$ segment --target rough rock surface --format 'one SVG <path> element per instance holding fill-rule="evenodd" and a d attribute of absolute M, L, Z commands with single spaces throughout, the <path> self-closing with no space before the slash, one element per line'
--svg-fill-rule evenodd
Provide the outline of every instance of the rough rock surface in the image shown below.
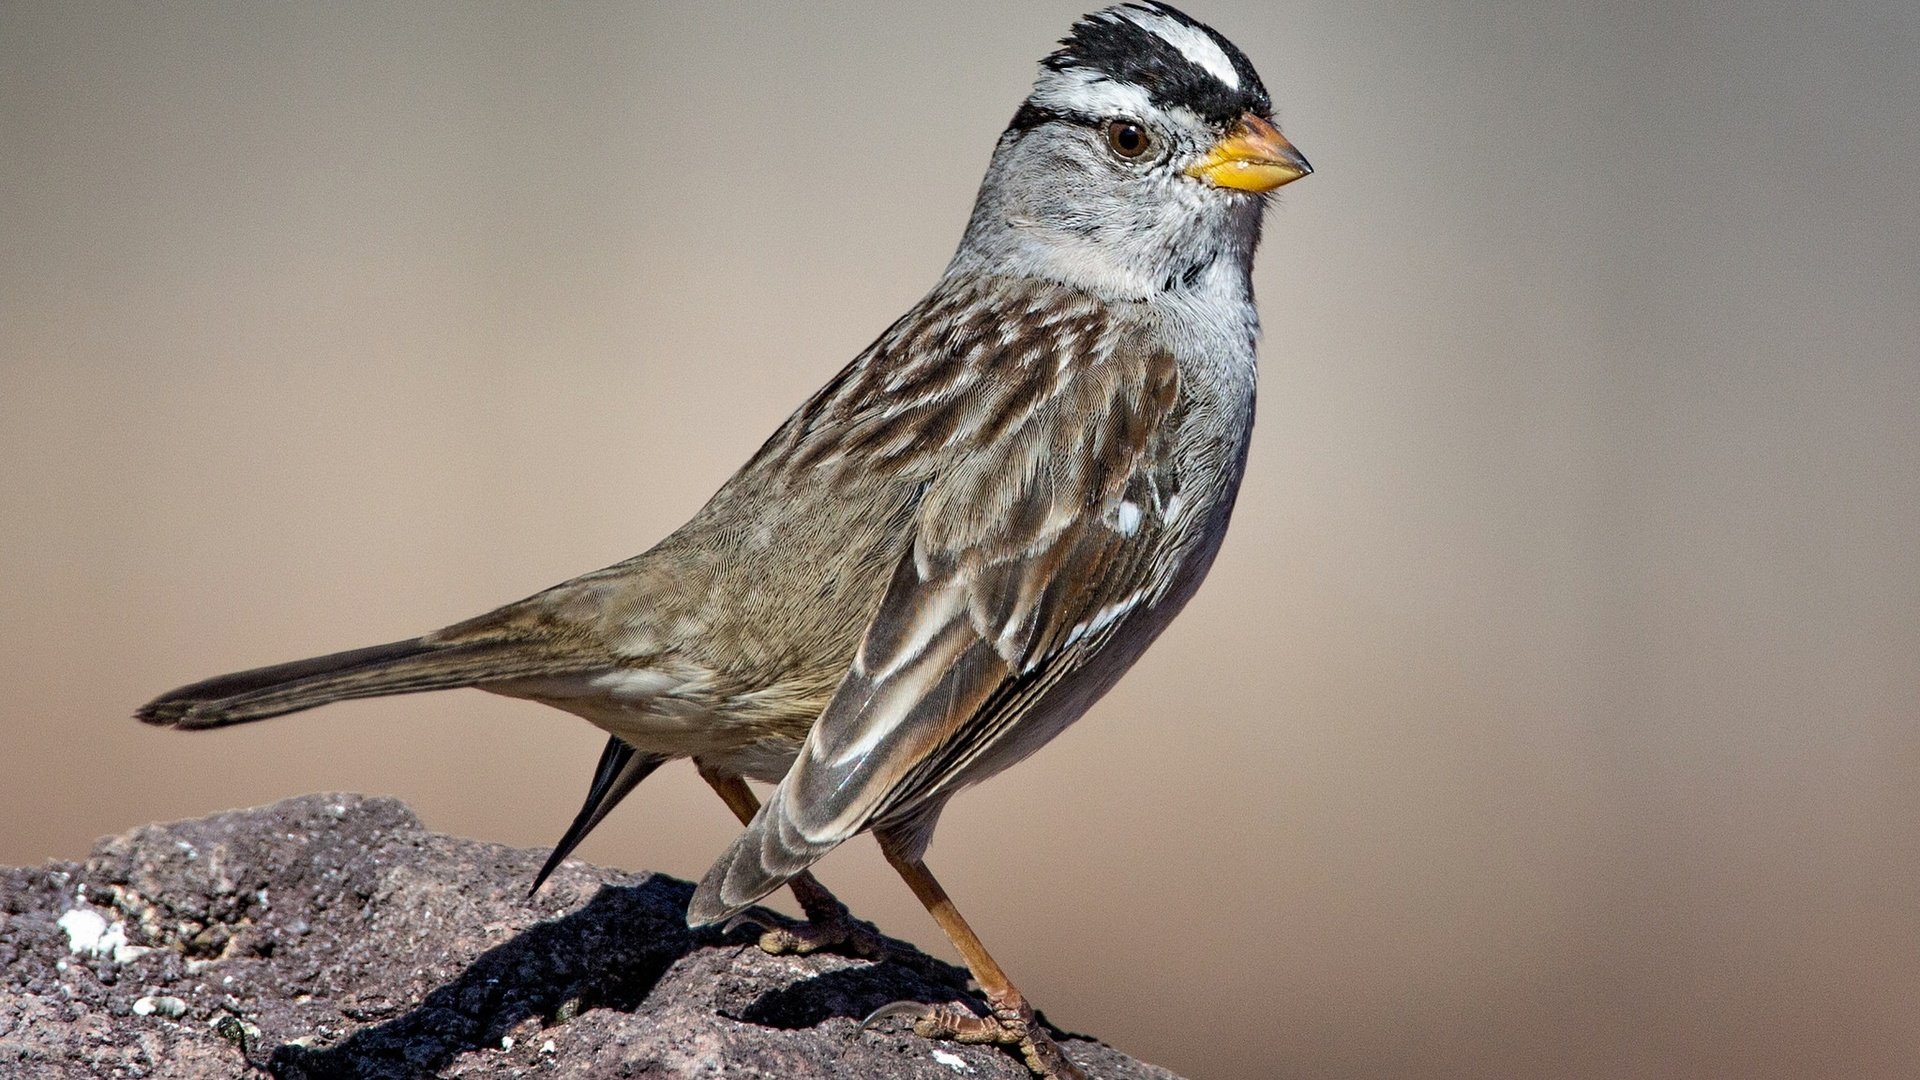
<path fill-rule="evenodd" d="M 88 862 L 0 870 L 0 1077 L 475 1077 L 1024 1078 L 1025 1068 L 997 1049 L 931 1043 L 899 1031 L 858 1031 L 858 1018 L 890 1000 L 969 1000 L 964 972 L 900 944 L 884 962 L 768 956 L 746 939 L 687 931 L 683 915 L 692 885 L 662 875 L 630 875 L 569 861 L 532 901 L 524 895 L 543 854 L 429 833 L 399 801 L 338 794 L 301 797 L 258 809 L 142 828 L 100 841 Z M 1095 1078 L 1175 1080 L 1096 1041 L 1073 1035 L 1062 1045 Z"/>

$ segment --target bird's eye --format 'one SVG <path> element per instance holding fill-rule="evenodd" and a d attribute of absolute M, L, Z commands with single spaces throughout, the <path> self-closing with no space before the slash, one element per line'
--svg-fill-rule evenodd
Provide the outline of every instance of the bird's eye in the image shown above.
<path fill-rule="evenodd" d="M 1116 120 L 1108 123 L 1105 130 L 1108 144 L 1113 153 L 1124 159 L 1135 160 L 1145 155 L 1152 145 L 1152 140 L 1146 129 L 1139 123 L 1128 120 Z"/>

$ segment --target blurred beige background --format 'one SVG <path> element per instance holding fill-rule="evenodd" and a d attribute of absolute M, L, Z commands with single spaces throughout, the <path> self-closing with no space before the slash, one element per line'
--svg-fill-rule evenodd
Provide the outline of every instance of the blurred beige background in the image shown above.
<path fill-rule="evenodd" d="M 1909 1077 L 1920 1067 L 1920 11 L 1908 0 L 1827 5 L 1193 2 L 1258 63 L 1316 176 L 1282 193 L 1256 275 L 1266 322 L 1261 422 L 1234 535 L 1190 611 L 1088 722 L 949 812 L 931 860 L 1014 976 L 1055 1019 L 1196 1077 Z M 577 807 L 601 737 L 564 714 L 471 692 L 367 703 L 201 737 L 141 729 L 127 715 L 151 694 L 208 674 L 415 634 L 637 552 L 683 521 L 783 416 L 931 284 L 956 240 L 992 141 L 1081 3 L 916 6 L 11 4 L 0 23 L 0 862 L 81 856 L 97 834 L 329 788 L 400 794 L 436 828 L 525 846 L 550 844 Z M 720 803 L 682 766 L 652 779 L 583 849 L 590 860 L 697 876 L 735 831 Z M 864 841 L 825 862 L 822 876 L 883 927 L 946 951 L 931 924 Z"/>

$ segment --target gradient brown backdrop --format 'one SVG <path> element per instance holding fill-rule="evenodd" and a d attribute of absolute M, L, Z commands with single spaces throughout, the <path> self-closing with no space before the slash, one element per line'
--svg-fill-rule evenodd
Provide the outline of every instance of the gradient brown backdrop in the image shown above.
<path fill-rule="evenodd" d="M 1260 427 L 1233 537 L 1190 611 L 1087 723 L 949 811 L 932 860 L 1014 975 L 1055 1018 L 1197 1077 L 1908 1077 L 1920 1069 L 1920 706 L 1920 15 L 1911 4 L 1192 2 L 1256 60 L 1317 175 L 1282 193 L 1256 275 L 1267 328 Z M 552 841 L 576 807 L 601 737 L 564 714 L 471 692 L 362 704 L 203 737 L 143 730 L 127 714 L 152 693 L 217 672 L 415 634 L 639 551 L 679 524 L 784 415 L 930 284 L 955 243 L 992 141 L 1080 3 L 879 6 L 12 4 L 0 16 L 0 862 L 79 856 L 99 833 L 327 788 L 400 794 L 436 828 L 530 847 Z M 651 780 L 583 849 L 590 860 L 697 876 L 735 827 L 684 766 Z M 883 927 L 946 948 L 864 841 L 830 858 L 822 876 Z"/>

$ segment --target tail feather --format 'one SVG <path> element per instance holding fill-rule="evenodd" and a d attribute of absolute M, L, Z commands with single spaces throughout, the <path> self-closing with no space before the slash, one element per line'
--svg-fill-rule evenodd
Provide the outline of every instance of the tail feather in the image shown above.
<path fill-rule="evenodd" d="M 418 638 L 219 676 L 176 689 L 142 706 L 134 715 L 144 723 L 189 730 L 207 729 L 262 720 L 342 700 L 473 686 L 480 683 L 556 673 L 555 658 L 524 641 L 483 640 L 447 643 Z"/>
<path fill-rule="evenodd" d="M 583 806 L 538 873 L 529 892 L 529 897 L 537 893 L 543 883 L 625 796 L 668 759 L 657 754 L 641 754 L 617 736 L 610 736 L 599 761 Z"/>

